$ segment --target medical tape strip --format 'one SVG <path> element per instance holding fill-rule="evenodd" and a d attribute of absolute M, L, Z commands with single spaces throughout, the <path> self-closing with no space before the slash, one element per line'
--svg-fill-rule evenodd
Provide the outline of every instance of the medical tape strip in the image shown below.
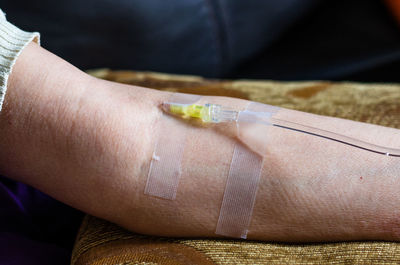
<path fill-rule="evenodd" d="M 263 156 L 252 151 L 241 143 L 238 142 L 235 146 L 226 185 L 216 230 L 216 234 L 230 237 L 246 239 L 253 211 L 259 182 L 263 165 Z M 263 115 L 271 116 L 278 108 L 271 106 L 258 103 L 251 103 L 243 113 L 244 115 L 238 115 L 238 123 L 243 122 L 252 122 L 252 117 L 247 114 L 252 111 L 257 112 L 259 115 L 261 111 Z"/>
<path fill-rule="evenodd" d="M 175 118 L 167 114 L 163 113 L 158 126 L 159 137 L 156 143 L 149 169 L 147 181 L 144 193 L 150 195 L 166 199 L 173 200 L 175 199 L 180 177 L 182 172 L 181 167 L 181 163 L 185 145 L 186 135 L 188 128 L 187 124 L 180 122 L 177 123 Z M 168 101 L 184 104 L 192 104 L 198 101 L 202 96 L 176 93 L 171 96 Z"/>

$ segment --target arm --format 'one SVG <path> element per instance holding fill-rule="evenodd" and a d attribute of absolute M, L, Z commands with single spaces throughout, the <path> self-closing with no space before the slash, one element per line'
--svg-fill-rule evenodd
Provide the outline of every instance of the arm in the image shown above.
<path fill-rule="evenodd" d="M 186 145 L 187 152 L 181 168 L 189 174 L 181 179 L 176 200 L 172 201 L 156 199 L 143 193 L 156 136 L 154 128 L 161 114 L 158 105 L 170 96 L 166 93 L 144 88 L 118 84 L 93 78 L 32 42 L 22 53 L 17 61 L 9 81 L 9 87 L 0 117 L 0 173 L 16 180 L 27 183 L 72 206 L 88 213 L 116 223 L 135 232 L 171 236 L 215 236 L 215 230 L 231 156 L 227 141 L 220 141 L 222 135 L 215 131 L 198 128 L 193 130 Z M 256 239 L 284 241 L 316 241 L 370 239 L 399 240 L 399 212 L 396 208 L 399 202 L 397 175 L 400 171 L 396 158 L 390 158 L 352 149 L 346 146 L 301 134 L 275 129 L 271 132 L 269 153 L 263 169 L 248 239 Z M 400 145 L 399 131 L 383 127 L 292 111 L 287 111 L 287 115 L 308 124 L 334 130 L 345 131 L 347 135 L 359 137 L 385 145 Z M 246 101 L 229 98 L 220 98 L 226 106 L 246 106 Z M 203 148 L 213 148 L 214 152 L 189 152 Z"/>

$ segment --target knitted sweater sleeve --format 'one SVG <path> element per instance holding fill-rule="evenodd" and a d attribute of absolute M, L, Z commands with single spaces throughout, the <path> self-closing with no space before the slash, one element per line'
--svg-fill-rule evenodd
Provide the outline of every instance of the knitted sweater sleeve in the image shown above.
<path fill-rule="evenodd" d="M 29 44 L 32 40 L 39 44 L 40 42 L 40 36 L 38 32 L 26 32 L 18 28 L 7 21 L 4 13 L 0 10 L 0 111 L 1 111 L 7 89 L 7 83 L 9 75 L 11 74 L 12 68 L 16 61 L 19 55 L 27 44 Z"/>

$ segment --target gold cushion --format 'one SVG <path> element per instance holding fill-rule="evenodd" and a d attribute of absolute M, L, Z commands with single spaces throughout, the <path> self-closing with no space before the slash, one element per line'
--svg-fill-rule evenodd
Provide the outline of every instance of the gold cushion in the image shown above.
<path fill-rule="evenodd" d="M 86 216 L 81 226 L 73 251 L 71 265 L 118 264 L 130 265 L 135 264 L 284 264 L 400 264 L 400 244 L 393 242 L 349 242 L 310 244 L 285 244 L 235 240 L 189 239 L 152 237 L 132 233 L 106 221 L 90 216 Z M 170 91 L 208 95 L 231 96 L 318 114 L 338 117 L 377 124 L 390 127 L 400 128 L 400 84 L 365 84 L 345 82 L 296 82 L 250 81 L 246 80 L 230 81 L 207 80 L 199 77 L 125 71 L 111 71 L 103 69 L 89 72 L 94 75 L 109 80 Z"/>

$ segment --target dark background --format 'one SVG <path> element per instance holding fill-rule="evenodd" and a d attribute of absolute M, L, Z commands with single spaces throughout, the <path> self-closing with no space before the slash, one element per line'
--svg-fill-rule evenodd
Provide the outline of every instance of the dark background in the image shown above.
<path fill-rule="evenodd" d="M 400 82 L 400 24 L 395 21 L 384 1 L 376 0 L 358 0 L 344 1 L 322 0 L 134 0 L 72 0 L 66 1 L 44 0 L 2 0 L 0 6 L 7 15 L 8 20 L 25 30 L 38 31 L 42 34 L 42 46 L 82 69 L 106 67 L 116 69 L 148 70 L 172 73 L 193 74 L 217 78 L 254 78 L 288 80 L 321 79 L 385 82 Z"/>

